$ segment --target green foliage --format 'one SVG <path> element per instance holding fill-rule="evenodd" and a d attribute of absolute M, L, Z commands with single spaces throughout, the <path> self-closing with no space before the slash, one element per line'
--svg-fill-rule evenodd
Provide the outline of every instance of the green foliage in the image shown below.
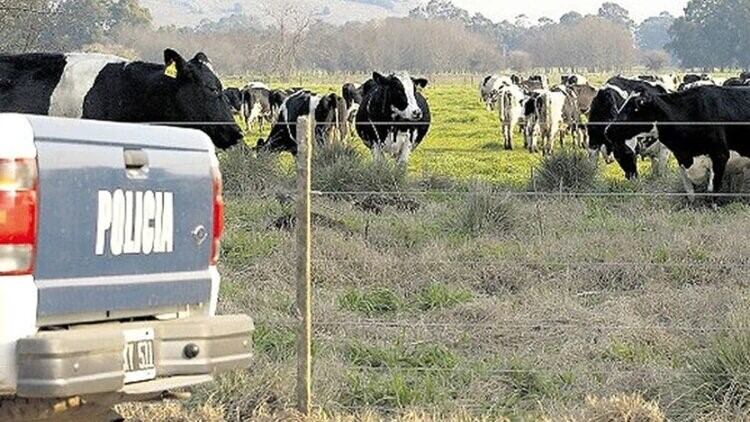
<path fill-rule="evenodd" d="M 713 411 L 718 408 L 746 414 L 750 411 L 750 335 L 744 332 L 735 332 L 717 338 L 713 345 L 692 362 L 692 371 L 691 384 L 694 389 L 693 399 L 695 402 L 695 406 L 707 412 Z"/>
<path fill-rule="evenodd" d="M 354 312 L 358 312 L 371 317 L 384 315 L 397 312 L 403 308 L 404 304 L 403 300 L 391 290 L 383 288 L 379 288 L 363 292 L 355 290 L 351 290 L 345 293 L 339 300 L 339 306 L 343 309 Z"/>
<path fill-rule="evenodd" d="M 471 189 L 460 209 L 458 214 L 455 218 L 461 231 L 474 235 L 486 230 L 492 230 L 500 232 L 507 231 L 513 227 L 514 208 L 512 203 L 507 197 L 503 197 L 501 193 L 485 183 L 475 183 Z"/>
<path fill-rule="evenodd" d="M 445 284 L 437 283 L 432 283 L 417 294 L 415 300 L 417 308 L 423 311 L 428 311 L 438 309 L 446 309 L 451 308 L 463 303 L 471 301 L 473 297 L 471 292 L 465 290 L 453 288 Z"/>
<path fill-rule="evenodd" d="M 256 351 L 265 355 L 274 360 L 282 360 L 293 356 L 295 352 L 296 336 L 293 330 L 283 327 L 268 327 L 260 325 L 256 327 L 254 335 L 254 347 Z"/>
<path fill-rule="evenodd" d="M 229 198 L 248 196 L 256 196 L 269 193 L 278 190 L 291 190 L 294 186 L 294 180 L 291 174 L 285 171 L 279 163 L 279 157 L 275 154 L 256 153 L 253 149 L 245 145 L 238 145 L 230 150 L 220 153 L 219 157 L 223 180 L 224 195 Z"/>
<path fill-rule="evenodd" d="M 531 185 L 531 190 L 543 192 L 584 192 L 592 190 L 596 186 L 597 165 L 588 155 L 585 151 L 571 148 L 563 148 L 543 158 L 541 163 L 535 168 Z"/>
<path fill-rule="evenodd" d="M 346 352 L 346 358 L 352 365 L 357 366 L 377 368 L 454 369 L 458 363 L 458 359 L 456 355 L 442 345 L 429 343 L 414 343 L 405 345 L 398 341 L 394 346 L 386 347 L 367 344 L 359 342 L 352 342 Z"/>

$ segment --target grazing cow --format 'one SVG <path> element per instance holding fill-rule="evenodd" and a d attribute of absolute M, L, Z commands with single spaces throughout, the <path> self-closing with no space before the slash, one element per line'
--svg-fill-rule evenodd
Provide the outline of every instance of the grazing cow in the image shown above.
<path fill-rule="evenodd" d="M 682 84 L 690 84 L 695 83 L 701 81 L 706 81 L 711 80 L 711 78 L 707 73 L 706 75 L 705 73 L 700 75 L 696 74 L 688 74 L 684 75 L 682 80 Z"/>
<path fill-rule="evenodd" d="M 308 91 L 298 91 L 287 98 L 282 105 L 279 113 L 278 120 L 273 126 L 267 139 L 259 139 L 256 146 L 256 150 L 266 152 L 288 152 L 295 156 L 298 150 L 297 135 L 297 120 L 301 117 L 307 115 L 311 118 L 314 129 L 314 138 L 317 145 L 324 145 L 330 141 L 331 129 L 335 125 L 337 109 L 339 105 L 339 98 L 335 93 L 324 96 L 319 96 Z"/>
<path fill-rule="evenodd" d="M 501 114 L 499 115 L 501 124 L 501 130 L 504 141 L 504 148 L 507 150 L 512 150 L 512 138 L 514 130 L 521 125 L 524 119 L 524 105 L 525 95 L 522 89 L 515 85 L 511 85 L 503 91 L 499 100 L 502 104 L 498 108 Z"/>
<path fill-rule="evenodd" d="M 480 85 L 480 99 L 485 105 L 486 111 L 492 111 L 496 105 L 503 89 L 508 86 L 513 85 L 513 81 L 510 77 L 499 75 L 489 75 L 483 79 Z"/>
<path fill-rule="evenodd" d="M 346 119 L 353 129 L 355 118 L 363 98 L 363 86 L 350 83 L 345 83 L 342 88 L 342 96 L 346 105 Z"/>
<path fill-rule="evenodd" d="M 524 113 L 527 118 L 526 138 L 527 148 L 531 151 L 537 150 L 537 143 L 535 138 L 537 134 L 541 140 L 543 154 L 546 155 L 553 153 L 555 138 L 561 135 L 563 120 L 563 110 L 566 100 L 566 95 L 561 92 L 545 90 L 537 90 L 532 93 L 530 100 L 526 104 Z M 528 103 L 533 101 L 533 105 Z"/>
<path fill-rule="evenodd" d="M 720 191 L 727 163 L 730 158 L 730 152 L 734 151 L 744 157 L 750 157 L 750 124 L 741 124 L 750 121 L 750 90 L 733 89 L 715 86 L 704 86 L 678 93 L 659 95 L 635 95 L 630 97 L 621 108 L 615 120 L 616 123 L 623 122 L 627 125 L 612 125 L 606 128 L 605 134 L 613 143 L 616 149 L 620 149 L 631 155 L 635 153 L 627 141 L 637 136 L 654 131 L 658 132 L 659 140 L 674 154 L 681 169 L 681 174 L 686 191 L 690 194 L 694 194 L 694 187 L 687 174 L 687 169 L 692 167 L 697 157 L 708 156 L 712 163 L 708 188 L 709 192 Z"/>
<path fill-rule="evenodd" d="M 115 56 L 95 54 L 42 54 L 0 55 L 0 112 L 10 112 L 135 123 L 158 122 L 179 125 L 195 122 L 195 127 L 205 132 L 218 148 L 230 148 L 242 139 L 242 133 L 234 121 L 231 108 L 224 97 L 222 84 L 216 75 L 207 56 L 201 52 L 188 62 L 172 49 L 164 51 L 164 64 L 130 62 Z"/>
<path fill-rule="evenodd" d="M 723 84 L 724 87 L 745 87 L 750 86 L 750 80 L 746 80 L 741 78 L 737 78 L 733 77 L 726 80 Z"/>
<path fill-rule="evenodd" d="M 676 91 L 680 83 L 680 79 L 674 74 L 669 74 L 667 75 L 640 75 L 637 79 L 657 85 L 661 86 L 668 92 L 672 92 Z"/>
<path fill-rule="evenodd" d="M 228 88 L 224 90 L 224 97 L 229 104 L 232 109 L 232 111 L 235 115 L 240 114 L 241 109 L 242 105 L 242 95 L 241 91 L 237 88 Z"/>
<path fill-rule="evenodd" d="M 715 81 L 709 79 L 705 80 L 701 79 L 696 81 L 688 83 L 683 83 L 679 86 L 678 91 L 684 91 L 690 89 L 691 89 L 702 86 L 713 86 L 717 85 Z"/>
<path fill-rule="evenodd" d="M 264 123 L 272 121 L 273 112 L 271 104 L 271 91 L 264 85 L 254 83 L 245 87 L 242 91 L 242 115 L 248 130 L 252 130 L 253 126 L 256 122 L 261 130 L 264 128 Z"/>
<path fill-rule="evenodd" d="M 635 157 L 620 154 L 621 151 L 615 149 L 613 145 L 605 135 L 606 126 L 616 118 L 619 110 L 631 94 L 665 94 L 666 90 L 662 86 L 639 80 L 633 80 L 618 76 L 610 79 L 604 87 L 600 89 L 592 102 L 587 126 L 589 151 L 592 157 L 596 157 L 600 153 L 604 156 L 608 164 L 617 159 L 629 179 L 638 177 Z M 645 139 L 641 138 L 629 141 L 644 155 L 655 160 L 652 167 L 657 175 L 663 171 L 666 164 L 666 151 L 652 139 Z"/>
<path fill-rule="evenodd" d="M 431 120 L 430 107 L 418 88 L 425 88 L 429 82 L 425 79 L 413 79 L 406 71 L 386 76 L 375 72 L 371 82 L 366 83 L 365 96 L 356 117 L 356 131 L 366 146 L 371 149 L 375 160 L 379 160 L 384 152 L 398 159 L 399 163 L 406 164 L 412 151 L 418 146 L 427 134 Z"/>
<path fill-rule="evenodd" d="M 569 132 L 574 141 L 574 145 L 584 148 L 585 132 L 582 122 L 582 115 L 577 94 L 568 86 L 562 84 L 552 88 L 552 91 L 561 93 L 565 95 L 565 99 L 562 111 L 562 120 L 567 127 L 567 132 Z M 560 130 L 560 139 L 561 147 L 563 144 L 565 131 Z"/>
<path fill-rule="evenodd" d="M 543 75 L 534 75 L 529 77 L 526 81 L 522 82 L 521 86 L 527 91 L 531 92 L 537 90 L 547 90 L 549 87 L 549 83 L 547 77 Z"/>
<path fill-rule="evenodd" d="M 271 109 L 272 120 L 272 124 L 276 123 L 281 106 L 286 99 L 289 95 L 283 90 L 275 89 L 270 92 L 269 101 Z"/>
<path fill-rule="evenodd" d="M 581 75 L 574 74 L 572 75 L 561 75 L 561 84 L 566 85 L 574 86 L 579 85 L 588 85 L 589 83 L 587 78 Z"/>

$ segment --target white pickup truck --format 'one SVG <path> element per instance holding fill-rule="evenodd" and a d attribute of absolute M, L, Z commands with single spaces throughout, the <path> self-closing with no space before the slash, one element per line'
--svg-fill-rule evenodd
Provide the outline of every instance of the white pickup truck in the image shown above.
<path fill-rule="evenodd" d="M 218 373 L 249 367 L 252 356 L 253 321 L 245 315 L 216 315 L 220 278 L 216 267 L 223 221 L 221 177 L 213 145 L 205 134 L 194 130 L 0 113 L 0 297 L 0 421 L 43 418 L 78 406 L 108 407 L 117 402 L 158 398 L 168 392 L 209 381 Z"/>

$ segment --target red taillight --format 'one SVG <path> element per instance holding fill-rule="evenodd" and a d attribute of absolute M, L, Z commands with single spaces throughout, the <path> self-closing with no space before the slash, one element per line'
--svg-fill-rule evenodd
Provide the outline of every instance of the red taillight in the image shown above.
<path fill-rule="evenodd" d="M 11 275 L 30 274 L 33 269 L 37 224 L 36 220 L 37 212 L 37 165 L 35 159 L 0 159 L 0 275 Z"/>
<path fill-rule="evenodd" d="M 224 218 L 224 203 L 222 193 L 222 180 L 221 173 L 218 167 L 218 163 L 212 167 L 213 189 L 213 219 L 212 242 L 210 265 L 217 265 L 220 255 L 220 243 L 223 230 Z"/>

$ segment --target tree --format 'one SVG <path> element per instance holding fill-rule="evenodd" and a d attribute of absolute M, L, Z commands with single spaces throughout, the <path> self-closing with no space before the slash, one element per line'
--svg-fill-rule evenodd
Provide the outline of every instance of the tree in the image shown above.
<path fill-rule="evenodd" d="M 669 43 L 671 39 L 669 34 L 669 30 L 675 22 L 675 18 L 668 12 L 662 12 L 660 15 L 647 18 L 637 27 L 635 35 L 638 46 L 643 50 L 662 50 Z"/>
<path fill-rule="evenodd" d="M 561 24 L 570 25 L 578 23 L 583 17 L 581 14 L 575 11 L 570 11 L 561 16 L 560 21 Z"/>
<path fill-rule="evenodd" d="M 634 26 L 634 21 L 630 17 L 629 11 L 617 3 L 611 2 L 604 2 L 598 11 L 598 16 L 605 19 L 630 29 Z"/>
<path fill-rule="evenodd" d="M 724 67 L 739 66 L 746 67 L 750 66 L 750 27 L 747 23 L 750 19 L 750 2 L 746 0 L 690 0 L 685 10 L 685 16 L 676 19 L 670 31 L 672 40 L 667 46 L 681 61 L 683 65 L 690 67 Z"/>
<path fill-rule="evenodd" d="M 669 65 L 671 59 L 669 55 L 666 51 L 660 50 L 652 50 L 644 53 L 642 59 L 643 63 L 650 71 L 657 72 Z"/>
<path fill-rule="evenodd" d="M 529 53 L 522 51 L 513 51 L 509 53 L 508 60 L 508 67 L 517 72 L 525 72 L 532 68 L 533 63 L 532 57 Z"/>

